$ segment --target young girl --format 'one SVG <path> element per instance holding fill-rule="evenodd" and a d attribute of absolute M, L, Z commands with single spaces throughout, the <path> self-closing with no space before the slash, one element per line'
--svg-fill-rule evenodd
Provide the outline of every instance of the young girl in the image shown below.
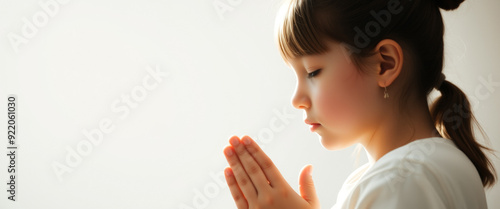
<path fill-rule="evenodd" d="M 369 162 L 355 170 L 344 182 L 333 208 L 369 208 L 373 209 L 408 208 L 422 209 L 435 208 L 487 208 L 484 187 L 491 187 L 496 182 L 496 172 L 483 150 L 491 150 L 477 142 L 473 133 L 473 123 L 479 126 L 472 113 L 467 97 L 457 86 L 446 80 L 442 72 L 443 62 L 443 41 L 444 27 L 440 9 L 451 10 L 458 8 L 462 0 L 288 0 L 278 14 L 276 25 L 276 41 L 281 54 L 287 64 L 296 74 L 297 84 L 292 103 L 295 108 L 304 110 L 307 116 L 305 121 L 319 136 L 324 147 L 330 150 L 338 150 L 360 143 L 368 154 Z M 311 175 L 312 166 L 306 165 L 299 176 L 299 196 L 288 184 L 270 159 L 249 136 L 232 136 L 224 152 L 230 167 L 225 169 L 226 180 L 238 209 L 254 208 L 305 209 L 320 208 Z M 428 107 L 428 96 L 433 88 L 441 92 L 441 96 Z"/>

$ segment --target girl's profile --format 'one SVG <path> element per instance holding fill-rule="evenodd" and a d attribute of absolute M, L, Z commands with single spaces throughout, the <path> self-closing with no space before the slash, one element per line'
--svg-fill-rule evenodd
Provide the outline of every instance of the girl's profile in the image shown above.
<path fill-rule="evenodd" d="M 340 189 L 333 209 L 364 208 L 378 209 L 403 208 L 487 208 L 484 189 L 493 186 L 497 180 L 496 172 L 487 154 L 492 150 L 478 141 L 474 133 L 474 127 L 481 128 L 474 116 L 468 97 L 458 86 L 447 80 L 443 70 L 444 50 L 444 25 L 441 12 L 457 9 L 464 0 L 286 0 L 276 16 L 275 35 L 276 45 L 285 63 L 296 75 L 296 88 L 291 102 L 293 106 L 305 113 L 304 123 L 320 137 L 322 146 L 328 150 L 340 150 L 359 143 L 368 155 L 368 162 L 353 171 Z M 254 208 L 318 209 L 320 204 L 311 175 L 312 165 L 305 166 L 299 176 L 300 195 L 287 183 L 273 162 L 250 136 L 232 136 L 224 152 L 230 167 L 225 169 L 226 181 L 238 209 Z M 441 94 L 433 101 L 429 101 L 429 95 L 433 89 Z"/>

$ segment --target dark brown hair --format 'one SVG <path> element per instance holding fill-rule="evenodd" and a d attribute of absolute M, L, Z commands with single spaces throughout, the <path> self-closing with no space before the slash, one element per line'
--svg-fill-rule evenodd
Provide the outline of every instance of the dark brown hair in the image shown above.
<path fill-rule="evenodd" d="M 436 99 L 429 108 L 437 130 L 445 138 L 451 139 L 464 154 L 472 161 L 480 176 L 484 187 L 492 187 L 496 180 L 496 172 L 491 162 L 482 150 L 494 151 L 489 148 L 478 143 L 475 138 L 472 125 L 476 125 L 485 136 L 484 132 L 472 113 L 471 106 L 467 97 L 463 91 L 451 82 L 445 80 L 439 85 L 443 67 L 444 35 L 444 26 L 440 9 L 447 10 L 453 10 L 459 7 L 463 0 L 320 0 L 287 0 L 283 5 L 276 19 L 275 38 L 281 55 L 286 63 L 288 59 L 306 55 L 321 54 L 328 50 L 325 44 L 325 38 L 342 44 L 350 53 L 350 57 L 360 70 L 363 70 L 363 59 L 375 54 L 374 48 L 382 39 L 391 39 L 400 44 L 405 55 L 404 69 L 397 80 L 407 78 L 401 84 L 401 91 L 399 95 L 401 107 L 405 107 L 410 96 L 427 101 L 428 96 L 434 87 L 437 86 L 442 95 Z"/>

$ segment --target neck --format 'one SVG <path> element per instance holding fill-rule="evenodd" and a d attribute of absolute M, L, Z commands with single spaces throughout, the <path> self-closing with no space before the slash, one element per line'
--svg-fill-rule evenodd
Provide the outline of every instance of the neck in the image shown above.
<path fill-rule="evenodd" d="M 364 147 L 370 163 L 374 163 L 387 153 L 412 141 L 425 138 L 440 136 L 435 128 L 426 102 L 416 102 L 408 104 L 413 104 L 410 108 L 407 114 L 401 113 L 397 113 L 397 111 L 389 111 L 396 108 L 387 108 L 386 113 L 381 121 L 378 122 L 379 126 L 368 136 L 363 138 L 360 142 Z"/>

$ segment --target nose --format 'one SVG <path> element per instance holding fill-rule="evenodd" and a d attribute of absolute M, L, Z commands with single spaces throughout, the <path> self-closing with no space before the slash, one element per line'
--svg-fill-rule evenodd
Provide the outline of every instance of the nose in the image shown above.
<path fill-rule="evenodd" d="M 297 109 L 306 109 L 310 107 L 311 106 L 311 102 L 307 94 L 306 89 L 302 88 L 302 86 L 298 83 L 297 83 L 294 94 L 291 100 L 293 106 Z"/>

